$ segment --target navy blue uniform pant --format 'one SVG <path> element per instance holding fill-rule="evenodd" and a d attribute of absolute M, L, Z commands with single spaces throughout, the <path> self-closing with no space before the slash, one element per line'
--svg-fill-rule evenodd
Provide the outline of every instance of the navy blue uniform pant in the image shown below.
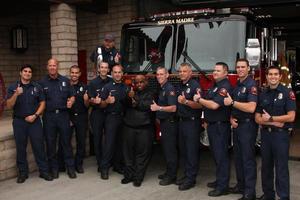
<path fill-rule="evenodd" d="M 107 114 L 105 121 L 104 139 L 103 144 L 103 155 L 101 159 L 101 167 L 100 165 L 101 170 L 108 170 L 112 165 L 113 164 L 115 168 L 117 168 L 121 167 L 120 164 L 123 156 L 122 155 L 122 145 L 121 141 L 122 133 L 122 115 L 114 114 Z"/>
<path fill-rule="evenodd" d="M 180 155 L 183 156 L 182 160 L 184 164 L 184 174 L 186 178 L 186 182 L 187 181 L 193 184 L 195 183 L 199 168 L 199 161 L 200 139 L 200 119 L 197 119 L 193 120 L 183 120 L 185 121 L 180 120 L 179 123 L 179 139 Z"/>
<path fill-rule="evenodd" d="M 229 122 L 218 122 L 214 123 L 209 123 L 207 129 L 208 134 L 209 138 L 210 146 L 216 165 L 216 179 L 217 185 L 216 189 L 220 190 L 221 191 L 226 190 L 228 189 L 229 181 L 229 164 L 230 166 L 228 151 L 228 145 L 230 133 L 231 131 Z"/>
<path fill-rule="evenodd" d="M 47 145 L 47 152 L 49 164 L 50 169 L 54 171 L 58 171 L 57 148 L 57 141 L 59 137 L 59 142 L 62 148 L 63 155 L 65 164 L 67 168 L 74 168 L 74 162 L 71 144 L 70 140 L 71 136 L 71 130 L 69 113 L 66 111 L 58 113 L 50 112 L 46 112 L 43 117 L 44 127 L 44 132 L 46 137 Z"/>
<path fill-rule="evenodd" d="M 91 113 L 90 117 L 90 121 L 93 137 L 94 147 L 94 151 L 96 158 L 98 166 L 99 168 L 101 164 L 101 159 L 103 151 L 103 147 L 102 143 L 103 143 L 102 137 L 103 138 L 104 131 L 105 117 L 106 116 L 104 112 L 101 110 L 93 110 Z"/>
<path fill-rule="evenodd" d="M 48 165 L 46 157 L 45 148 L 45 143 L 42 126 L 40 118 L 38 118 L 32 123 L 27 123 L 24 119 L 14 118 L 12 123 L 15 140 L 16 144 L 17 162 L 17 166 L 20 174 L 28 174 L 28 166 L 26 148 L 27 148 L 28 138 L 29 137 L 34 155 L 37 164 L 39 168 L 40 173 L 48 173 Z"/>
<path fill-rule="evenodd" d="M 166 175 L 170 177 L 171 178 L 175 178 L 177 174 L 177 169 L 178 161 L 177 157 L 178 157 L 177 147 L 178 129 L 178 124 L 176 121 L 168 119 L 161 119 L 160 121 L 161 139 L 161 143 L 165 159 L 167 164 L 166 171 Z"/>
<path fill-rule="evenodd" d="M 275 179 L 276 191 L 281 200 L 288 200 L 290 192 L 289 183 L 289 171 L 288 167 L 289 151 L 289 136 L 288 131 L 283 129 L 276 131 L 269 132 L 265 129 L 261 129 L 261 147 L 262 165 L 261 172 L 262 186 L 264 194 L 268 199 L 275 199 L 274 182 L 274 166 L 275 168 Z"/>
<path fill-rule="evenodd" d="M 87 113 L 83 113 L 81 114 L 71 116 L 72 125 L 72 129 L 75 130 L 76 144 L 75 167 L 76 166 L 82 166 L 84 157 L 85 157 L 86 135 L 88 128 L 88 117 Z"/>
<path fill-rule="evenodd" d="M 248 195 L 251 196 L 255 196 L 256 192 L 255 193 L 256 179 L 256 164 L 255 149 L 255 145 L 257 133 L 257 124 L 253 121 L 238 122 L 238 127 L 233 129 L 233 139 L 234 157 L 238 188 L 244 192 L 244 196 Z"/>

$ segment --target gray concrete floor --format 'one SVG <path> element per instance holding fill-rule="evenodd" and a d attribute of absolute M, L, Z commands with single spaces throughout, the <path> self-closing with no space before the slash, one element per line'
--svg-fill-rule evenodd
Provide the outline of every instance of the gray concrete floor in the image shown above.
<path fill-rule="evenodd" d="M 217 198 L 213 198 L 206 196 L 209 190 L 206 186 L 207 182 L 214 180 L 214 174 L 215 166 L 208 150 L 203 150 L 201 154 L 200 167 L 196 187 L 186 191 L 178 191 L 177 185 L 163 186 L 159 186 L 158 183 L 157 175 L 163 172 L 164 168 L 164 164 L 161 152 L 158 147 L 155 147 L 153 156 L 144 181 L 141 187 L 137 188 L 131 184 L 123 185 L 119 183 L 123 176 L 111 171 L 109 180 L 101 180 L 97 172 L 95 158 L 91 156 L 85 160 L 85 173 L 78 175 L 77 179 L 69 179 L 65 173 L 61 173 L 60 178 L 51 182 L 47 182 L 39 178 L 37 172 L 31 174 L 24 184 L 17 184 L 14 179 L 7 180 L 0 183 L 0 199 L 3 200 L 87 200 L 98 200 L 102 199 L 109 200 L 155 200 L 159 199 L 164 200 L 208 200 L 212 199 L 233 200 L 240 198 L 241 196 L 232 194 Z M 300 200 L 300 161 L 290 161 L 291 196 L 291 200 Z M 260 160 L 258 156 L 258 171 L 257 192 L 258 196 L 261 195 L 260 168 Z M 231 186 L 235 184 L 234 172 L 232 172 Z"/>

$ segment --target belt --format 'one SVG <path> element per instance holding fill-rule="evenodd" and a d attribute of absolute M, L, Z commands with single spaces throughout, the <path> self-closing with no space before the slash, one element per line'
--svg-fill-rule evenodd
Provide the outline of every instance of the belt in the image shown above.
<path fill-rule="evenodd" d="M 163 119 L 158 119 L 161 121 L 165 121 L 174 122 L 178 121 L 178 118 L 175 116 L 171 116 Z"/>
<path fill-rule="evenodd" d="M 244 119 L 237 119 L 238 123 L 252 122 L 254 122 L 254 119 L 250 118 L 246 118 Z"/>
<path fill-rule="evenodd" d="M 25 117 L 24 117 L 13 115 L 13 119 L 17 118 L 15 119 L 21 119 L 25 120 Z"/>
<path fill-rule="evenodd" d="M 58 114 L 64 112 L 68 111 L 66 110 L 68 109 L 54 109 L 56 110 L 46 111 L 48 113 L 53 113 Z"/>
<path fill-rule="evenodd" d="M 109 112 L 106 114 L 116 115 L 120 115 L 121 116 L 125 113 L 121 112 Z"/>
<path fill-rule="evenodd" d="M 216 124 L 229 123 L 229 121 L 217 121 L 213 122 L 208 122 L 208 124 L 213 125 L 211 124 Z"/>
<path fill-rule="evenodd" d="M 72 116 L 85 115 L 88 113 L 86 112 L 82 112 L 78 113 L 71 113 Z"/>
<path fill-rule="evenodd" d="M 287 131 L 289 130 L 285 128 L 273 127 L 264 127 L 261 129 L 268 131 L 269 133 L 274 132 L 280 132 Z"/>
<path fill-rule="evenodd" d="M 200 117 L 179 117 L 179 121 L 194 121 L 200 119 Z"/>

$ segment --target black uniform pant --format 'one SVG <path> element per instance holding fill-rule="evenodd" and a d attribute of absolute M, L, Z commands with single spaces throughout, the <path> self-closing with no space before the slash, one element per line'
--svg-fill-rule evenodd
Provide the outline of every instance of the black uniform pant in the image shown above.
<path fill-rule="evenodd" d="M 187 180 L 189 182 L 193 184 L 195 183 L 199 168 L 199 161 L 200 139 L 200 119 L 195 118 L 194 120 L 180 120 L 179 123 L 179 137 L 180 155 L 184 157 L 182 159 L 184 163 L 184 173 Z"/>
<path fill-rule="evenodd" d="M 27 123 L 24 119 L 14 118 L 12 123 L 13 129 L 16 145 L 17 156 L 16 160 L 18 169 L 20 174 L 25 174 L 27 176 L 28 172 L 27 151 L 26 150 L 28 141 L 28 137 L 29 137 L 34 155 L 37 164 L 39 168 L 40 173 L 48 173 L 48 165 L 46 157 L 45 147 L 45 143 L 42 126 L 40 118 L 38 118 L 32 123 Z"/>
<path fill-rule="evenodd" d="M 82 113 L 80 114 L 71 115 L 72 126 L 72 130 L 75 130 L 76 144 L 75 167 L 76 166 L 82 166 L 83 164 L 83 160 L 85 156 L 86 139 L 86 135 L 88 127 L 88 114 L 86 113 Z"/>
<path fill-rule="evenodd" d="M 103 148 L 103 155 L 101 159 L 101 164 L 100 168 L 105 171 L 109 169 L 113 164 L 114 168 L 119 169 L 123 167 L 121 163 L 122 162 L 122 158 L 123 156 L 121 151 L 122 149 L 122 142 L 121 144 L 122 138 L 122 115 L 108 113 L 105 119 L 105 124 Z"/>
<path fill-rule="evenodd" d="M 103 141 L 102 140 L 104 132 L 105 116 L 106 118 L 105 112 L 104 114 L 103 110 L 93 110 L 91 113 L 90 118 L 90 122 L 92 130 L 94 146 L 94 151 L 96 158 L 98 166 L 99 168 L 101 164 L 101 159 L 103 151 L 103 144 L 102 146 Z"/>
<path fill-rule="evenodd" d="M 234 159 L 235 163 L 236 175 L 239 189 L 244 191 L 244 196 L 255 196 L 256 192 L 255 193 L 256 179 L 256 164 L 255 149 L 255 145 L 257 133 L 257 124 L 252 120 L 248 120 L 250 121 L 238 122 L 238 127 L 233 129 Z"/>
<path fill-rule="evenodd" d="M 161 143 L 164 155 L 167 165 L 166 171 L 166 175 L 170 177 L 171 178 L 175 178 L 177 174 L 177 169 L 178 161 L 177 156 L 178 158 L 177 146 L 178 128 L 178 124 L 176 121 L 168 119 L 161 119 L 160 121 L 161 139 Z"/>
<path fill-rule="evenodd" d="M 213 123 L 209 123 L 207 129 L 208 135 L 209 137 L 210 147 L 213 154 L 216 165 L 216 177 L 217 185 L 216 189 L 221 190 L 219 191 L 227 190 L 229 185 L 229 167 L 230 165 L 228 151 L 228 146 L 229 138 L 231 130 L 229 122 L 217 122 Z"/>
<path fill-rule="evenodd" d="M 123 153 L 125 166 L 124 169 L 124 177 L 129 179 L 139 181 L 137 182 L 142 182 L 145 174 L 146 169 L 151 157 L 152 152 L 153 134 L 153 128 L 151 125 L 138 128 L 129 127 L 125 125 L 123 129 Z"/>
<path fill-rule="evenodd" d="M 50 170 L 57 171 L 59 166 L 58 167 L 57 152 L 57 139 L 60 137 L 59 142 L 62 148 L 63 155 L 65 164 L 67 168 L 74 168 L 74 162 L 72 149 L 70 140 L 71 136 L 71 130 L 69 113 L 67 111 L 63 111 L 58 113 L 52 112 L 46 112 L 43 117 L 44 127 L 44 132 L 46 137 L 47 145 L 47 152 Z"/>
<path fill-rule="evenodd" d="M 277 195 L 280 197 L 280 200 L 288 200 L 290 195 L 288 162 L 289 156 L 289 136 L 288 131 L 284 129 L 280 129 L 269 132 L 268 130 L 263 128 L 261 131 L 261 146 L 262 166 L 261 170 L 262 188 L 265 196 L 269 199 L 275 199 L 274 182 L 274 165 L 275 167 L 275 183 Z"/>

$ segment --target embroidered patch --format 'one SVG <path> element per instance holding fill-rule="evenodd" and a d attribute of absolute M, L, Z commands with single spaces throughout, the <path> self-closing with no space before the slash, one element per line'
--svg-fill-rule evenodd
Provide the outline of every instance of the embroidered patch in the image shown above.
<path fill-rule="evenodd" d="M 296 100 L 296 99 L 295 95 L 293 91 L 290 91 L 289 94 L 289 98 L 292 100 Z"/>
<path fill-rule="evenodd" d="M 257 95 L 257 87 L 256 86 L 252 86 L 250 92 L 252 95 Z"/>
<path fill-rule="evenodd" d="M 226 97 L 227 95 L 227 90 L 225 88 L 221 88 L 219 91 L 219 95 L 222 95 L 220 96 Z"/>

